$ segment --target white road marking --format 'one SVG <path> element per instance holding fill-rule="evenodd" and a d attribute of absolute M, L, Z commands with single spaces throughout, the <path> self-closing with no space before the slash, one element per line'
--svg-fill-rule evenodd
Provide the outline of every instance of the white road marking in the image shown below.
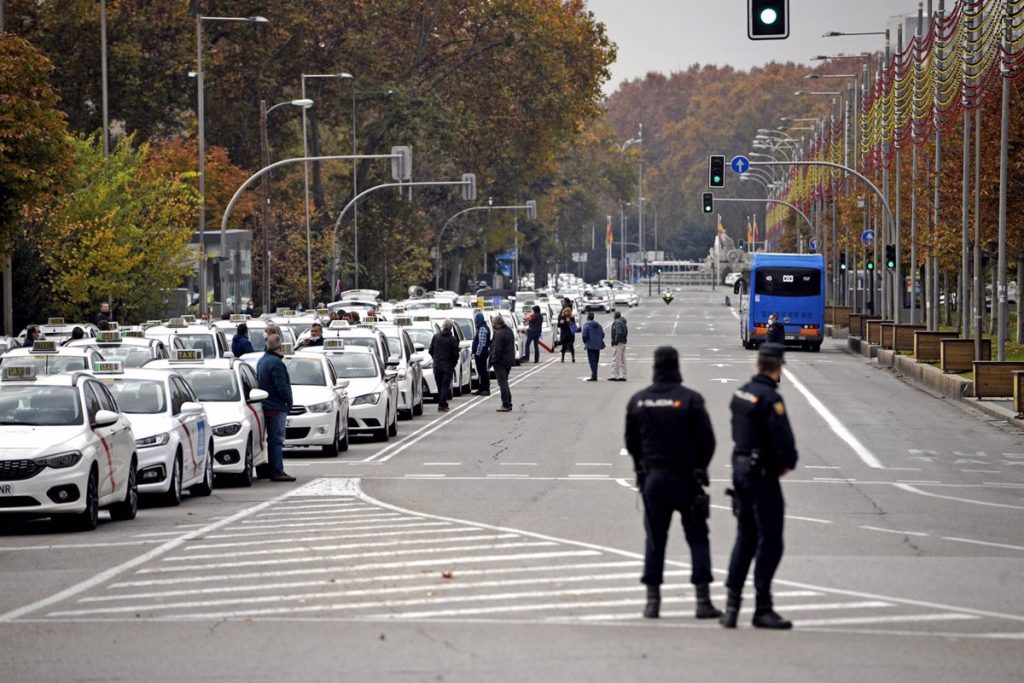
<path fill-rule="evenodd" d="M 811 406 L 822 418 L 839 438 L 843 440 L 868 467 L 879 469 L 883 467 L 882 463 L 854 436 L 824 404 L 797 379 L 788 369 L 783 369 L 784 374 L 789 381 L 805 398 Z"/>
<path fill-rule="evenodd" d="M 599 474 L 591 473 L 589 474 L 570 474 L 568 478 L 575 479 L 605 479 L 610 475 L 604 474 Z"/>
<path fill-rule="evenodd" d="M 376 531 L 352 534 L 334 534 L 300 537 L 295 537 L 292 531 L 286 538 L 217 543 L 191 544 L 185 548 L 186 552 L 219 548 L 230 548 L 253 547 L 282 544 L 314 543 L 332 540 L 340 540 L 360 538 L 378 538 L 392 536 L 402 536 L 432 534 L 463 533 L 473 530 L 443 523 L 428 523 L 410 525 L 390 526 L 386 529 L 400 529 L 396 531 Z M 421 526 L 436 527 L 427 529 L 411 528 Z"/>
<path fill-rule="evenodd" d="M 58 550 L 72 549 L 90 549 L 108 547 L 131 546 L 153 544 L 164 542 L 160 539 L 143 540 L 116 542 L 104 542 L 73 544 L 59 544 L 24 546 L 0 547 L 0 552 L 27 551 Z"/>
<path fill-rule="evenodd" d="M 810 465 L 804 465 L 803 468 L 806 469 L 824 469 L 837 470 L 842 468 L 839 466 L 832 466 Z"/>
<path fill-rule="evenodd" d="M 421 464 L 424 466 L 449 467 L 455 467 L 463 465 L 461 462 L 425 462 Z"/>
<path fill-rule="evenodd" d="M 263 538 L 274 535 L 286 535 L 288 538 L 276 542 L 289 542 L 296 532 L 291 529 L 281 530 L 249 531 L 237 533 L 211 534 L 203 536 L 203 540 L 216 540 L 232 538 Z M 388 523 L 386 529 L 404 529 L 416 527 L 449 526 L 449 523 L 435 522 L 412 522 L 408 523 Z M 362 524 L 354 526 L 346 526 L 343 530 L 348 531 L 378 530 L 382 528 L 382 523 L 376 523 Z M 310 529 L 311 533 L 317 529 Z"/>
<path fill-rule="evenodd" d="M 961 472 L 968 473 L 988 473 L 999 474 L 1001 470 L 993 470 L 971 469 L 961 469 Z"/>
<path fill-rule="evenodd" d="M 113 579 L 123 573 L 160 557 L 193 539 L 264 510 L 293 495 L 300 487 L 285 492 L 268 500 L 240 511 L 234 514 L 191 531 L 169 540 L 155 548 L 134 558 L 103 571 L 87 579 L 49 596 L 0 615 L 0 623 L 9 622 L 73 597 Z"/>
<path fill-rule="evenodd" d="M 429 479 L 437 479 L 446 478 L 446 475 L 442 474 L 418 473 L 407 473 L 403 477 L 418 479 L 418 478 Z"/>
<path fill-rule="evenodd" d="M 342 518 L 337 518 L 332 521 L 296 522 L 283 523 L 270 520 L 265 520 L 255 519 L 242 521 L 246 528 L 253 529 L 257 528 L 264 529 L 295 528 L 300 528 L 308 526 L 327 526 L 336 524 L 341 525 L 353 521 L 363 521 L 373 519 L 386 519 L 401 516 L 393 513 L 375 512 L 365 514 L 353 515 Z"/>
<path fill-rule="evenodd" d="M 834 522 L 830 520 L 806 517 L 802 516 L 790 515 L 785 515 L 786 518 L 796 520 L 824 524 L 833 524 Z"/>
<path fill-rule="evenodd" d="M 506 473 L 493 473 L 491 474 L 487 474 L 486 478 L 527 478 L 531 475 L 526 474 L 512 473 L 504 474 Z"/>
<path fill-rule="evenodd" d="M 538 463 L 520 462 L 499 462 L 499 466 L 518 467 L 534 467 L 538 466 Z"/>
<path fill-rule="evenodd" d="M 899 483 L 914 484 L 941 484 L 941 481 L 935 480 L 903 480 L 901 479 L 896 481 Z"/>
<path fill-rule="evenodd" d="M 923 532 L 905 531 L 881 528 L 872 526 L 863 525 L 858 528 L 869 530 L 900 535 L 923 537 L 929 536 L 929 534 Z"/>
<path fill-rule="evenodd" d="M 943 495 L 925 491 L 910 485 L 897 483 L 895 486 L 902 490 L 920 495 L 925 496 L 977 505 L 1007 509 L 1024 510 L 1024 506 L 990 502 Z"/>
<path fill-rule="evenodd" d="M 813 481 L 839 483 L 857 483 L 857 480 L 852 478 L 834 477 L 814 477 Z"/>
<path fill-rule="evenodd" d="M 1024 546 L 1020 546 L 983 541 L 954 537 L 942 537 L 943 540 L 965 543 L 989 547 L 993 547 L 1005 549 L 1024 551 Z"/>
<path fill-rule="evenodd" d="M 778 608 L 786 612 L 799 611 L 825 611 L 892 607 L 892 603 L 877 601 L 864 601 L 860 602 L 820 603 L 811 603 L 799 605 L 783 605 Z M 596 615 L 584 615 L 577 618 L 583 621 L 605 621 L 643 619 L 638 612 L 624 613 L 612 613 Z M 692 612 L 661 611 L 661 618 L 692 618 Z M 669 603 L 692 602 L 694 598 L 689 597 L 685 598 L 663 598 L 662 603 Z M 794 591 L 789 594 L 800 593 L 809 596 L 816 595 L 815 593 Z M 777 593 L 773 597 L 781 596 Z M 796 625 L 803 625 L 802 621 Z"/>
<path fill-rule="evenodd" d="M 595 462 L 580 462 L 575 464 L 575 466 L 580 467 L 611 467 L 613 463 Z"/>
<path fill-rule="evenodd" d="M 797 629 L 804 626 L 811 627 L 833 626 L 861 624 L 907 622 L 922 622 L 956 620 L 972 620 L 980 618 L 974 615 L 951 612 L 952 613 L 905 615 L 890 615 L 871 617 L 856 617 L 828 619 L 821 619 L 801 620 L 796 623 Z"/>

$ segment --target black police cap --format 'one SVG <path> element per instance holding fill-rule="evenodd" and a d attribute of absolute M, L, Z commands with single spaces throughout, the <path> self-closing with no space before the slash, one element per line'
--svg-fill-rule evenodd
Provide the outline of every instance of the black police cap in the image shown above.
<path fill-rule="evenodd" d="M 656 349 L 654 353 L 653 363 L 655 370 L 679 370 L 679 358 L 677 350 L 670 346 L 661 346 Z"/>
<path fill-rule="evenodd" d="M 774 358 L 784 360 L 784 354 L 786 349 L 784 345 L 772 342 L 767 342 L 760 345 L 758 354 L 759 358 Z"/>

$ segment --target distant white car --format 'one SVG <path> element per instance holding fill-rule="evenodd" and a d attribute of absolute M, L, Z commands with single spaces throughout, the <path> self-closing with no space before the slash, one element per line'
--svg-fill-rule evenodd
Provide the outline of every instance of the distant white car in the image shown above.
<path fill-rule="evenodd" d="M 326 456 L 334 457 L 349 448 L 350 402 L 346 390 L 349 384 L 348 380 L 338 377 L 333 366 L 325 357 L 322 347 L 312 347 L 284 357 L 283 361 L 289 374 L 293 397 L 293 405 L 287 416 L 285 442 L 285 449 L 319 447 Z"/>
<path fill-rule="evenodd" d="M 184 349 L 199 349 L 203 351 L 203 357 L 209 359 L 227 357 L 231 349 L 230 345 L 223 331 L 201 324 L 189 323 L 182 318 L 173 318 L 165 325 L 155 325 L 144 330 L 144 337 L 158 339 L 164 342 L 169 349 L 177 346 L 172 339 L 177 336 Z"/>
<path fill-rule="evenodd" d="M 397 435 L 397 421 L 398 399 L 397 372 L 387 370 L 376 353 L 370 349 L 357 346 L 348 346 L 339 351 L 326 347 L 314 347 L 301 352 L 297 355 L 318 353 L 329 362 L 340 381 L 347 381 L 347 388 L 351 401 L 348 422 L 349 431 L 353 433 L 370 433 L 377 441 L 388 441 L 390 437 Z"/>
<path fill-rule="evenodd" d="M 105 360 L 104 356 L 93 347 L 83 347 L 58 346 L 55 340 L 35 341 L 32 346 L 13 349 L 0 356 L 0 368 L 12 365 L 33 367 L 36 375 L 41 376 L 73 371 L 90 369 L 95 363 Z"/>
<path fill-rule="evenodd" d="M 742 278 L 742 273 L 736 272 L 731 272 L 726 275 L 724 279 L 724 284 L 730 287 L 734 286 L 736 282 Z"/>

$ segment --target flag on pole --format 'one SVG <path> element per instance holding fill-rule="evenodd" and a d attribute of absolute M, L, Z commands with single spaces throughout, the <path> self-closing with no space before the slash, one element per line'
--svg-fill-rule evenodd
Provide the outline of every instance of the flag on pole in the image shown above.
<path fill-rule="evenodd" d="M 613 242 L 612 222 L 610 214 L 607 218 L 607 223 L 605 240 L 606 244 L 610 246 Z"/>
<path fill-rule="evenodd" d="M 760 231 L 757 224 L 757 218 L 756 213 L 752 218 L 753 234 L 753 238 L 752 242 L 761 242 Z"/>
<path fill-rule="evenodd" d="M 751 218 L 749 215 L 747 218 L 747 231 L 746 240 L 748 244 L 754 241 L 752 235 L 752 227 Z"/>

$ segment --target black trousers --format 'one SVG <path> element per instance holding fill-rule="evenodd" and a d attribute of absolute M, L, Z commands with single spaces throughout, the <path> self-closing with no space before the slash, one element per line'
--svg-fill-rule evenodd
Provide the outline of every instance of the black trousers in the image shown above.
<path fill-rule="evenodd" d="M 478 355 L 474 356 L 478 378 L 478 391 L 486 393 L 490 391 L 490 373 L 488 365 L 488 356 L 486 355 Z"/>
<path fill-rule="evenodd" d="M 434 370 L 435 378 L 437 383 L 438 399 L 438 404 L 439 408 L 447 408 L 451 393 L 452 383 L 454 376 L 454 369 L 440 368 L 435 366 Z"/>
<path fill-rule="evenodd" d="M 500 390 L 501 403 L 503 407 L 513 407 L 509 383 L 509 368 L 499 365 L 494 365 L 494 369 L 496 380 Z"/>
<path fill-rule="evenodd" d="M 665 553 L 669 528 L 671 524 L 673 512 L 679 511 L 686 540 L 690 548 L 691 558 L 691 583 L 697 585 L 711 583 L 712 577 L 708 523 L 702 514 L 695 514 L 693 508 L 694 497 L 699 493 L 699 489 L 691 476 L 664 470 L 655 470 L 647 473 L 642 492 L 645 510 L 646 541 L 644 571 L 641 582 L 649 586 L 660 586 L 663 580 Z"/>
<path fill-rule="evenodd" d="M 751 564 L 755 559 L 754 580 L 755 590 L 760 593 L 770 592 L 773 578 L 783 554 L 784 501 L 778 477 L 751 468 L 749 458 L 733 458 L 733 485 L 738 505 L 736 540 L 731 556 L 726 586 L 735 591 L 741 591 Z"/>

